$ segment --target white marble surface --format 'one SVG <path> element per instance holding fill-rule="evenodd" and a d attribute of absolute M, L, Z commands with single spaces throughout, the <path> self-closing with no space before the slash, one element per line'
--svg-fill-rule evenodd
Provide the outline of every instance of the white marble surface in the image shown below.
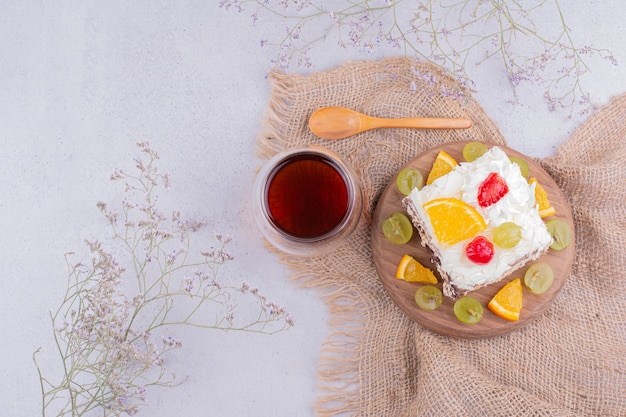
<path fill-rule="evenodd" d="M 9 417 L 40 415 L 38 379 L 31 355 L 41 347 L 40 361 L 46 366 L 55 367 L 48 311 L 58 306 L 67 279 L 63 253 L 83 250 L 83 240 L 108 233 L 107 225 L 94 204 L 100 200 L 115 202 L 118 192 L 108 178 L 114 168 L 132 166 L 136 141 L 149 140 L 162 157 L 159 165 L 172 175 L 173 189 L 160 199 L 192 216 L 206 219 L 213 229 L 235 235 L 232 250 L 237 259 L 223 271 L 231 280 L 248 280 L 290 311 L 297 325 L 288 331 L 271 336 L 249 334 L 196 332 L 185 334 L 185 346 L 169 366 L 189 378 L 181 387 L 148 392 L 149 403 L 142 416 L 312 416 L 316 393 L 316 372 L 322 344 L 329 333 L 327 309 L 314 291 L 298 288 L 289 281 L 287 271 L 263 246 L 252 219 L 248 202 L 255 168 L 261 163 L 254 155 L 255 139 L 270 91 L 266 76 L 275 52 L 258 44 L 263 36 L 283 28 L 281 18 L 265 16 L 253 27 L 248 16 L 219 8 L 218 1 L 61 2 L 1 1 L 0 28 L 0 263 L 3 286 L 0 292 L 1 365 L 0 414 Z M 587 116 L 548 113 L 543 103 L 541 86 L 521 90 L 519 105 L 506 104 L 501 96 L 510 95 L 504 76 L 496 65 L 485 65 L 475 77 L 479 91 L 474 95 L 500 127 L 511 146 L 532 156 L 549 156 Z M 617 68 L 600 61 L 592 65 L 593 74 L 584 80 L 595 104 L 603 106 L 612 96 L 626 92 L 626 40 L 623 19 L 625 7 L 620 0 L 568 2 L 565 14 L 575 35 L 585 42 L 610 49 L 620 64 Z M 290 68 L 301 73 L 334 67 L 349 59 L 374 59 L 399 53 L 385 48 L 368 55 L 331 48 L 312 51 L 314 69 Z"/>

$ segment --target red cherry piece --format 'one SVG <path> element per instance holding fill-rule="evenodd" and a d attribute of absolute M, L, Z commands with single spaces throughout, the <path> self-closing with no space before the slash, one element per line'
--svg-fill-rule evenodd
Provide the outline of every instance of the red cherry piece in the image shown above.
<path fill-rule="evenodd" d="M 498 173 L 492 172 L 487 177 L 479 186 L 477 199 L 480 207 L 487 207 L 492 205 L 499 201 L 509 190 L 508 186 L 503 178 Z"/>
<path fill-rule="evenodd" d="M 468 259 L 475 263 L 480 264 L 487 264 L 493 258 L 494 254 L 494 246 L 488 239 L 483 236 L 478 236 L 469 243 L 467 245 L 465 249 Z"/>

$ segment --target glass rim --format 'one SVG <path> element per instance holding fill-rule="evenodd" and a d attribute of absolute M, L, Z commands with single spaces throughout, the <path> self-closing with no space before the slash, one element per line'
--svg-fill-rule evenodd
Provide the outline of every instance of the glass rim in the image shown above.
<path fill-rule="evenodd" d="M 346 164 L 338 154 L 331 150 L 314 145 L 308 145 L 287 150 L 279 153 L 266 162 L 258 174 L 255 183 L 255 215 L 257 223 L 264 235 L 273 245 L 286 252 L 300 254 L 305 254 L 315 252 L 323 252 L 323 248 L 328 249 L 334 247 L 333 243 L 340 241 L 342 236 L 349 234 L 355 228 L 359 221 L 362 204 L 362 191 L 358 180 L 350 166 Z M 286 231 L 274 221 L 268 206 L 267 191 L 273 177 L 280 167 L 289 159 L 299 154 L 319 156 L 322 160 L 336 170 L 341 177 L 347 189 L 348 199 L 344 216 L 332 229 L 322 234 L 309 237 L 300 237 Z"/>

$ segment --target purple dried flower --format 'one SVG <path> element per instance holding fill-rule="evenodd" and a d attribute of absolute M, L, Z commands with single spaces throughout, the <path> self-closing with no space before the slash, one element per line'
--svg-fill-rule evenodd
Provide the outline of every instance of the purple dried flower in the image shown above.
<path fill-rule="evenodd" d="M 139 175 L 130 175 L 118 169 L 111 177 L 116 180 L 125 180 L 126 197 L 121 201 L 122 211 L 119 215 L 109 209 L 107 204 L 99 202 L 98 207 L 111 224 L 114 234 L 113 244 L 120 244 L 114 252 L 128 255 L 127 263 L 135 276 L 126 280 L 125 269 L 100 241 L 86 241 L 92 263 L 70 262 L 68 254 L 66 259 L 70 272 L 66 297 L 52 318 L 53 329 L 67 373 L 56 387 L 37 365 L 42 384 L 42 401 L 44 405 L 66 401 L 72 407 L 70 391 L 87 400 L 94 399 L 109 413 L 135 415 L 146 399 L 146 385 L 174 386 L 178 384 L 175 374 L 169 380 L 165 371 L 165 354 L 182 347 L 182 342 L 170 336 L 164 337 L 157 334 L 174 326 L 191 326 L 195 328 L 241 330 L 270 333 L 287 329 L 291 320 L 284 309 L 272 305 L 271 314 L 267 315 L 266 298 L 257 297 L 258 291 L 245 284 L 240 288 L 226 286 L 217 281 L 218 266 L 235 257 L 223 247 L 232 241 L 232 235 L 215 234 L 219 248 L 197 254 L 191 252 L 193 235 L 202 230 L 203 222 L 185 220 L 177 210 L 169 218 L 157 209 L 157 187 L 169 185 L 169 176 L 160 174 L 154 164 L 159 155 L 145 141 L 137 144 L 146 159 L 134 159 Z M 252 318 L 237 317 L 242 327 L 235 327 L 235 306 L 247 300 L 230 301 L 236 296 L 252 297 L 252 305 L 259 309 Z M 116 221 L 119 216 L 124 217 L 121 231 Z M 155 337 L 162 337 L 160 346 L 153 341 Z M 80 414 L 85 410 L 78 408 L 71 411 Z M 173 315 L 183 313 L 184 320 Z M 128 297 L 122 290 L 132 290 Z M 221 2 L 226 7 L 234 2 Z M 217 316 L 225 319 L 212 321 Z M 156 372 L 148 371 L 156 367 Z"/>

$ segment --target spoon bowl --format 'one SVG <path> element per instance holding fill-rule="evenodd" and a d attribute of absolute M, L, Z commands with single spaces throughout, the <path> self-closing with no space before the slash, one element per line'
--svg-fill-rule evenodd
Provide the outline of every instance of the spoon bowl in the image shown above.
<path fill-rule="evenodd" d="M 382 128 L 408 128 L 431 129 L 454 129 L 469 128 L 472 124 L 471 120 L 462 118 L 381 118 L 369 116 L 343 107 L 327 107 L 316 110 L 310 117 L 309 122 L 309 127 L 312 132 L 318 136 L 325 139 L 343 139 L 368 130 Z"/>

